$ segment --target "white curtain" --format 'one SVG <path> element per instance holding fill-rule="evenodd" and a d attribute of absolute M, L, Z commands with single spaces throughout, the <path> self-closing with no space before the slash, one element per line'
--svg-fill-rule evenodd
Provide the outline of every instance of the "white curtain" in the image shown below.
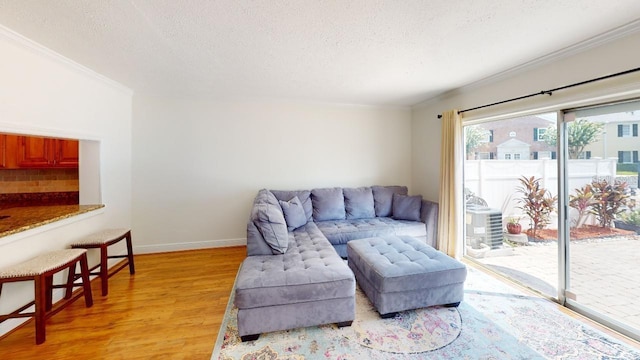
<path fill-rule="evenodd" d="M 441 142 L 440 187 L 439 206 L 438 235 L 437 245 L 439 250 L 454 258 L 462 255 L 461 250 L 464 242 L 462 238 L 462 178 L 463 148 L 462 120 L 456 109 L 442 113 L 442 125 Z"/>

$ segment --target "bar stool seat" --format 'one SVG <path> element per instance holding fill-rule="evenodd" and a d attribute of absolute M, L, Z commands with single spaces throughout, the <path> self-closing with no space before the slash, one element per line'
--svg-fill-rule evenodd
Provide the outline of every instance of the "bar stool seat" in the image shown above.
<path fill-rule="evenodd" d="M 65 249 L 48 252 L 15 265 L 0 270 L 0 295 L 4 283 L 34 280 L 34 301 L 29 303 L 9 314 L 0 316 L 0 322 L 13 318 L 34 317 L 36 330 L 36 345 L 45 342 L 45 323 L 47 318 L 53 315 L 76 299 L 72 298 L 73 287 L 82 286 L 86 307 L 92 307 L 93 301 L 90 284 L 87 258 L 85 249 Z M 55 310 L 52 303 L 52 292 L 53 288 L 66 288 L 64 300 L 56 305 Z M 53 285 L 53 275 L 65 269 L 69 269 L 66 284 Z M 73 283 L 76 278 L 75 270 L 78 263 L 80 264 L 82 283 L 78 284 Z M 22 312 L 35 304 L 35 311 L 24 313 Z"/>
<path fill-rule="evenodd" d="M 118 228 L 116 229 L 106 229 L 92 234 L 84 238 L 78 240 L 71 243 L 71 248 L 95 249 L 100 249 L 100 262 L 89 269 L 91 275 L 98 275 L 101 279 L 101 284 L 102 296 L 108 295 L 108 279 L 128 265 L 130 274 L 135 274 L 134 258 L 133 256 L 131 234 L 130 229 Z M 121 241 L 126 239 L 127 255 L 108 255 L 108 247 Z M 108 259 L 121 259 L 123 258 L 127 260 L 118 264 L 110 271 L 108 265 Z M 99 272 L 93 272 L 96 268 L 100 268 Z"/>

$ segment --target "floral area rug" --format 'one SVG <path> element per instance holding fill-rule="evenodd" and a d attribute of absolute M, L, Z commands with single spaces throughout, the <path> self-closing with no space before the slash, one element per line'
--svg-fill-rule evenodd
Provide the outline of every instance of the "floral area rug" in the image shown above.
<path fill-rule="evenodd" d="M 640 360 L 640 349 L 632 348 L 585 324 L 566 315 L 548 300 L 529 295 L 468 266 L 469 273 L 465 285 L 465 299 L 458 308 L 433 307 L 402 312 L 392 319 L 380 319 L 365 295 L 358 289 L 356 296 L 356 319 L 351 327 L 337 328 L 334 324 L 261 334 L 258 340 L 241 343 L 237 331 L 237 310 L 233 305 L 232 293 L 211 359 L 230 360 L 335 359 L 339 360 L 376 359 L 414 360 L 421 359 L 604 359 Z"/>

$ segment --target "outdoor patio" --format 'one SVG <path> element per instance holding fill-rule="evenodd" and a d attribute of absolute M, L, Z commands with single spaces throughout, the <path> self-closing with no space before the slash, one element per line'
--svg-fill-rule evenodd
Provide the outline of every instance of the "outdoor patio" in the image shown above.
<path fill-rule="evenodd" d="M 640 257 L 640 235 L 631 235 L 605 239 L 572 241 L 570 257 L 571 291 L 576 294 L 577 301 L 637 329 L 640 329 Z M 495 270 L 511 277 L 521 283 L 553 297 L 557 296 L 556 284 L 558 283 L 558 257 L 556 241 L 544 243 L 533 243 L 529 245 L 513 246 L 512 255 L 485 257 L 477 260 Z"/>

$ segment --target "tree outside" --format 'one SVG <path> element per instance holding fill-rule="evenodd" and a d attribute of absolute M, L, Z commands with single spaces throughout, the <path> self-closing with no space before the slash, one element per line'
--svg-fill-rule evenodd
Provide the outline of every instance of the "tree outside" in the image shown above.
<path fill-rule="evenodd" d="M 467 157 L 475 150 L 486 137 L 486 130 L 476 125 L 471 125 L 473 126 L 468 126 L 464 127 L 465 145 L 465 149 Z"/>
<path fill-rule="evenodd" d="M 570 123 L 567 128 L 568 138 L 568 151 L 570 159 L 576 159 L 580 158 L 586 146 L 598 140 L 603 131 L 604 125 L 603 123 L 593 122 L 583 119 L 579 119 Z M 555 126 L 553 126 L 548 128 L 544 135 L 544 141 L 551 146 L 557 146 L 557 131 Z"/>

